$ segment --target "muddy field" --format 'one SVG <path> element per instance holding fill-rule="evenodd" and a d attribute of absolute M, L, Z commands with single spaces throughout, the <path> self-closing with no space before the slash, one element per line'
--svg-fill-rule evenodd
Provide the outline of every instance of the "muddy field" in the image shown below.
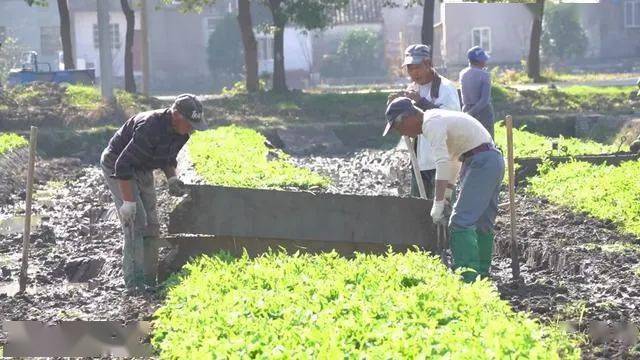
<path fill-rule="evenodd" d="M 130 294 L 126 292 L 122 281 L 120 261 L 122 241 L 111 199 L 97 167 L 83 164 L 73 158 L 40 161 L 39 181 L 34 210 L 39 219 L 39 227 L 34 230 L 29 274 L 31 281 L 27 295 L 13 296 L 18 276 L 22 234 L 11 229 L 9 218 L 19 216 L 24 206 L 24 193 L 14 187 L 1 187 L 0 219 L 4 219 L 5 229 L 0 235 L 0 320 L 148 320 L 162 299 L 157 292 Z M 512 282 L 509 264 L 507 207 L 502 205 L 497 225 L 498 257 L 494 262 L 494 281 L 502 297 L 510 302 L 516 310 L 529 311 L 536 317 L 546 322 L 573 321 L 582 332 L 594 331 L 594 321 L 606 321 L 616 325 L 625 321 L 640 325 L 640 276 L 634 273 L 640 261 L 639 253 L 627 245 L 638 239 L 616 233 L 612 225 L 561 209 L 542 200 L 520 194 L 518 198 L 518 237 L 520 241 L 523 282 Z M 332 177 L 334 184 L 328 191 L 341 193 L 402 195 L 407 193 L 407 155 L 399 150 L 381 151 L 367 150 L 339 157 L 309 157 L 292 159 L 296 163 Z M 584 346 L 585 358 L 637 358 L 640 352 L 626 351 L 625 341 L 611 341 L 612 336 L 595 336 Z M 162 175 L 158 176 L 159 202 L 164 220 L 175 199 L 168 197 Z"/>

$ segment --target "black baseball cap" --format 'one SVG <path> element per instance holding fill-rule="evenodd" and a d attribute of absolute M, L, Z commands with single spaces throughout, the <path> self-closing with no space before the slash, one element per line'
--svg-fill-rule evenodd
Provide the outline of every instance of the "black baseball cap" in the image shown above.
<path fill-rule="evenodd" d="M 192 94 L 180 94 L 175 100 L 172 106 L 172 108 L 176 110 L 187 119 L 192 126 L 196 130 L 206 130 L 208 126 L 204 119 L 203 114 L 203 107 L 200 101 Z"/>

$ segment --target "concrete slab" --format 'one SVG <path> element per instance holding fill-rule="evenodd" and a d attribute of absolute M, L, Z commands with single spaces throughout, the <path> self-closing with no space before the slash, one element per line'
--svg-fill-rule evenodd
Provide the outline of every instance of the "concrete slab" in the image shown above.
<path fill-rule="evenodd" d="M 429 215 L 431 201 L 421 199 L 384 196 L 363 196 L 280 191 L 222 187 L 201 185 L 191 187 L 191 195 L 184 199 L 170 215 L 169 234 L 197 234 L 227 237 L 274 239 L 293 241 L 315 242 L 320 242 L 317 247 L 328 251 L 339 244 L 361 243 L 372 244 L 410 247 L 416 245 L 428 250 L 435 249 L 436 240 L 434 227 Z"/>

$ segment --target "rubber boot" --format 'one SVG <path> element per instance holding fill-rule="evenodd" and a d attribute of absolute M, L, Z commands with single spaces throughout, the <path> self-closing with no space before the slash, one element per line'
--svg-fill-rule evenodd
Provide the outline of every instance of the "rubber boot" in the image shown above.
<path fill-rule="evenodd" d="M 150 236 L 143 237 L 144 259 L 143 263 L 144 283 L 147 286 L 153 287 L 157 285 L 156 277 L 157 279 L 158 259 L 158 238 Z"/>
<path fill-rule="evenodd" d="M 486 233 L 481 231 L 476 231 L 477 235 L 478 253 L 478 272 L 481 277 L 489 277 L 489 272 L 491 265 L 493 250 L 494 234 L 491 232 Z"/>
<path fill-rule="evenodd" d="M 462 272 L 462 277 L 464 282 L 469 283 L 474 282 L 478 274 L 478 241 L 476 231 L 472 229 L 464 229 L 462 230 L 453 230 L 451 233 L 450 247 L 451 247 L 454 265 L 454 269 L 461 268 L 468 268 Z"/>

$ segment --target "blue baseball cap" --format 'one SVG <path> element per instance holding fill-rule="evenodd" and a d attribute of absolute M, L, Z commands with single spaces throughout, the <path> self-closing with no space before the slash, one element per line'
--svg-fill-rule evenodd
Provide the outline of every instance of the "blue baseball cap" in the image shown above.
<path fill-rule="evenodd" d="M 486 62 L 490 57 L 486 54 L 485 50 L 478 46 L 475 46 L 468 50 L 467 55 L 469 61 L 476 62 Z"/>
<path fill-rule="evenodd" d="M 422 63 L 426 59 L 431 59 L 431 47 L 427 45 L 419 44 L 414 44 L 407 47 L 404 54 L 405 58 L 402 66 L 413 64 L 418 64 Z"/>
<path fill-rule="evenodd" d="M 406 97 L 398 97 L 391 102 L 387 107 L 385 115 L 387 123 L 382 136 L 386 136 L 395 123 L 397 121 L 407 114 L 415 112 L 415 109 L 412 100 Z"/>

